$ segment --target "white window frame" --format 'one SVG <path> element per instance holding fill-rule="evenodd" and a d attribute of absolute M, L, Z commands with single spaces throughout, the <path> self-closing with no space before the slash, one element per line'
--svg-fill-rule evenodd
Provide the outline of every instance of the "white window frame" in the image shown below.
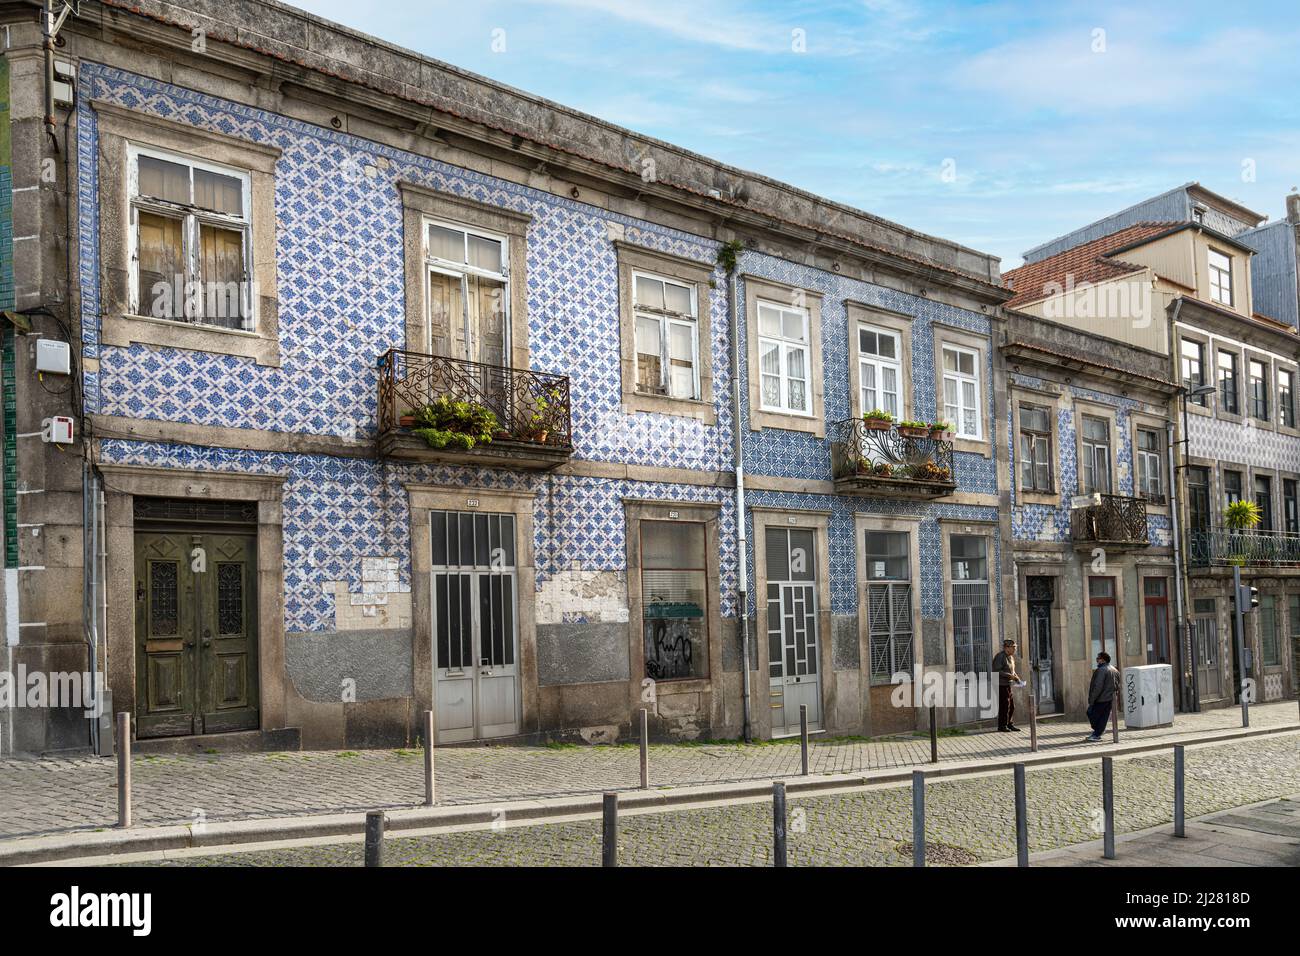
<path fill-rule="evenodd" d="M 802 315 L 803 327 L 802 342 L 782 337 L 758 333 L 757 366 L 753 372 L 758 378 L 758 391 L 761 410 L 808 418 L 813 417 L 813 394 L 812 353 L 810 333 L 810 316 L 809 309 L 759 298 L 756 306 L 755 327 L 761 330 L 762 325 L 761 314 L 764 308 L 774 309 L 782 313 L 796 313 Z M 778 377 L 779 381 L 779 405 L 769 404 L 764 400 L 762 359 L 765 344 L 777 346 L 779 359 Z M 790 353 L 801 350 L 805 355 L 804 374 L 806 408 L 800 409 L 788 406 Z"/>
<path fill-rule="evenodd" d="M 862 413 L 877 409 L 888 411 L 898 420 L 904 417 L 904 400 L 906 387 L 901 359 L 902 337 L 899 332 L 861 321 L 858 325 L 857 345 L 859 368 L 859 399 Z M 879 337 L 887 337 L 893 340 L 895 347 L 895 356 L 893 360 L 876 355 L 869 355 L 861 352 L 861 333 L 864 329 Z M 890 409 L 880 401 L 885 393 L 883 386 L 884 372 L 887 368 L 895 373 L 894 407 Z M 876 393 L 877 400 L 874 404 L 867 401 L 867 373 L 870 368 L 875 384 L 871 390 Z"/>
<path fill-rule="evenodd" d="M 1233 306 L 1232 257 L 1213 248 L 1207 250 L 1207 266 L 1210 297 L 1212 301 L 1224 305 Z M 1216 263 L 1216 257 L 1222 260 L 1224 265 Z"/>
<path fill-rule="evenodd" d="M 128 223 L 126 231 L 129 268 L 128 283 L 128 309 L 132 315 L 223 331 L 252 333 L 256 331 L 256 297 L 253 293 L 251 174 L 249 170 L 197 159 L 185 154 L 127 142 L 127 174 Z M 139 265 L 139 212 L 153 213 L 182 221 L 182 253 L 185 269 L 184 282 L 205 282 L 199 272 L 200 227 L 205 224 L 242 232 L 243 238 L 243 275 L 240 282 L 241 329 L 232 329 L 185 316 L 153 316 L 142 311 Z M 192 203 L 184 205 L 139 196 L 139 174 L 138 161 L 141 156 L 187 167 L 190 171 L 190 198 L 193 199 L 193 170 L 198 169 L 237 179 L 241 182 L 242 215 L 238 217 L 209 210 L 198 210 Z"/>
<path fill-rule="evenodd" d="M 1111 421 L 1105 416 L 1084 413 L 1080 415 L 1079 430 L 1080 444 L 1085 460 L 1081 463 L 1078 473 L 1081 494 L 1114 494 L 1113 476 L 1114 456 L 1113 430 Z M 1104 423 L 1106 430 L 1106 439 L 1104 445 L 1088 437 L 1084 425 L 1087 418 Z M 1097 453 L 1100 448 L 1105 448 L 1106 457 L 1104 473 L 1105 488 L 1099 487 Z M 1091 469 L 1093 475 L 1092 482 L 1088 481 L 1086 476 Z"/>
<path fill-rule="evenodd" d="M 701 400 L 700 363 L 699 307 L 696 284 L 646 270 L 632 269 L 632 273 L 633 339 L 634 383 L 639 382 L 639 362 L 640 350 L 636 343 L 637 324 L 644 318 L 658 322 L 660 329 L 660 392 L 640 392 L 680 400 Z M 674 326 L 686 328 L 690 331 L 692 371 L 692 393 L 685 396 L 671 394 L 671 360 L 669 352 L 671 331 Z M 664 308 L 657 309 L 641 305 L 637 300 L 637 281 L 639 277 L 688 290 L 691 314 L 687 315 Z"/>
<path fill-rule="evenodd" d="M 940 353 L 942 372 L 944 418 L 953 425 L 954 433 L 958 438 L 977 441 L 982 440 L 982 408 L 980 370 L 980 354 L 978 350 L 943 342 Z M 965 431 L 965 417 L 963 413 L 967 410 L 963 402 L 961 386 L 966 383 L 972 384 L 974 393 L 974 431 Z M 972 375 L 947 369 L 945 359 L 949 351 L 959 356 L 964 355 L 971 357 Z M 947 387 L 950 381 L 954 383 L 954 390 L 957 401 L 955 405 L 948 402 Z M 956 363 L 960 369 L 960 360 Z"/>
<path fill-rule="evenodd" d="M 1162 455 L 1163 443 L 1159 429 L 1140 425 L 1135 430 L 1135 456 L 1137 460 L 1138 486 L 1137 492 L 1139 497 L 1160 499 L 1164 498 Z M 1143 432 L 1153 434 L 1156 439 L 1156 450 L 1152 451 L 1137 446 L 1137 440 Z M 1150 488 L 1154 478 L 1155 489 Z"/>
<path fill-rule="evenodd" d="M 425 337 L 432 336 L 432 320 L 433 298 L 431 275 L 435 273 L 460 279 L 463 330 L 470 361 L 475 356 L 477 343 L 471 342 L 468 311 L 469 296 L 468 281 L 470 275 L 502 283 L 503 327 L 503 363 L 508 366 L 512 348 L 511 333 L 509 259 L 510 253 L 509 236 L 426 215 L 421 220 L 421 244 L 425 265 L 423 277 L 425 306 Z M 471 236 L 501 243 L 501 272 L 473 266 L 466 262 L 457 262 L 436 256 L 430 252 L 429 228 L 432 224 L 464 235 L 464 259 L 468 260 L 468 241 Z"/>

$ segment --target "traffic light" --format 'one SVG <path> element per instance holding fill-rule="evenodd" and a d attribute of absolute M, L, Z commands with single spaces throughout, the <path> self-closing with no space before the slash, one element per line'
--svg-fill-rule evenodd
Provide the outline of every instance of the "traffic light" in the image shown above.
<path fill-rule="evenodd" d="M 1257 587 L 1243 584 L 1240 588 L 1241 606 L 1242 613 L 1248 613 L 1259 608 L 1259 591 Z M 1236 602 L 1234 598 L 1234 607 Z"/>

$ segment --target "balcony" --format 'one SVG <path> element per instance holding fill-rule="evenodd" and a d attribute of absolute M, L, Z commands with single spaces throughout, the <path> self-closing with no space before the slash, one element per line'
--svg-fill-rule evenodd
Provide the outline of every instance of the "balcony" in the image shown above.
<path fill-rule="evenodd" d="M 1102 547 L 1114 549 L 1132 549 L 1148 547 L 1150 543 L 1145 498 L 1103 494 L 1094 494 L 1076 498 L 1070 512 L 1072 541 L 1079 547 Z"/>
<path fill-rule="evenodd" d="M 390 349 L 379 358 L 378 449 L 381 457 L 418 461 L 470 464 L 537 471 L 550 470 L 566 462 L 572 454 L 572 443 L 569 380 L 567 376 L 487 365 L 461 359 Z M 487 409 L 495 416 L 496 426 L 490 439 L 467 448 L 452 444 L 436 449 L 414 430 L 410 417 L 442 397 Z"/>
<path fill-rule="evenodd" d="M 832 425 L 832 474 L 836 493 L 916 499 L 932 499 L 949 495 L 957 488 L 952 443 L 941 438 L 903 435 L 895 428 L 875 429 L 859 418 L 839 422 Z"/>
<path fill-rule="evenodd" d="M 1244 530 L 1217 529 L 1191 530 L 1187 537 L 1188 567 L 1240 566 L 1258 568 L 1277 568 L 1300 567 L 1300 534 L 1257 529 Z"/>

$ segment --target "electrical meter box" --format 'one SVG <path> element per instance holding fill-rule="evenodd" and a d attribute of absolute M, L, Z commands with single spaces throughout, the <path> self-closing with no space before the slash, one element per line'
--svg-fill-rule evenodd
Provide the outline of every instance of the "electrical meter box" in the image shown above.
<path fill-rule="evenodd" d="M 1152 727 L 1173 724 L 1173 693 L 1172 666 L 1167 664 L 1126 667 L 1122 673 L 1123 712 L 1126 726 L 1133 728 Z"/>
<path fill-rule="evenodd" d="M 66 375 L 70 375 L 70 348 L 69 343 L 63 341 L 46 339 L 38 339 L 36 345 L 36 370 L 40 373 Z"/>

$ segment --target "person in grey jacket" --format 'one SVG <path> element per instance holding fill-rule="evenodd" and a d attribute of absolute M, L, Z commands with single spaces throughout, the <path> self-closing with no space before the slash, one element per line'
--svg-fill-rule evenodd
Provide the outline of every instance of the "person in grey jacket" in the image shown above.
<path fill-rule="evenodd" d="M 1111 712 L 1119 686 L 1119 671 L 1111 665 L 1111 656 L 1103 650 L 1097 655 L 1096 668 L 1092 677 L 1089 690 L 1087 715 L 1092 727 L 1092 733 L 1086 740 L 1093 742 L 1102 741 L 1102 734 L 1111 716 Z"/>

